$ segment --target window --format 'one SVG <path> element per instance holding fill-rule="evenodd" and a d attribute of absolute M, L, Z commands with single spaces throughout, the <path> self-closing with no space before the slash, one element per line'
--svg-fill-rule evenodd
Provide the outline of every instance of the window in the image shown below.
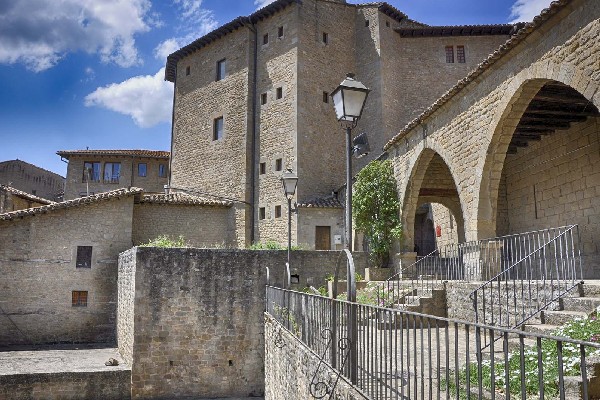
<path fill-rule="evenodd" d="M 105 163 L 104 168 L 104 182 L 107 183 L 119 183 L 120 171 L 120 163 Z"/>
<path fill-rule="evenodd" d="M 268 33 L 267 33 L 263 35 L 263 45 L 267 45 L 269 41 L 269 37 Z"/>
<path fill-rule="evenodd" d="M 267 98 L 267 93 L 262 93 L 261 96 L 261 105 L 265 105 L 267 102 L 268 96 Z"/>
<path fill-rule="evenodd" d="M 218 81 L 223 80 L 226 76 L 226 59 L 222 59 L 217 62 L 217 75 L 216 80 Z"/>
<path fill-rule="evenodd" d="M 266 162 L 263 162 L 259 164 L 259 171 L 260 175 L 264 175 L 266 172 Z"/>
<path fill-rule="evenodd" d="M 266 208 L 264 207 L 260 207 L 259 210 L 259 219 L 262 220 L 266 219 Z"/>
<path fill-rule="evenodd" d="M 72 307 L 87 307 L 88 292 L 86 291 L 72 291 Z"/>
<path fill-rule="evenodd" d="M 457 60 L 458 63 L 466 63 L 465 50 L 464 46 L 460 45 L 461 46 L 457 46 L 456 50 Z"/>
<path fill-rule="evenodd" d="M 77 246 L 76 261 L 76 268 L 91 268 L 92 256 L 92 246 Z"/>
<path fill-rule="evenodd" d="M 390 27 L 390 22 L 388 21 L 386 21 L 386 27 Z"/>
<path fill-rule="evenodd" d="M 146 177 L 147 175 L 147 164 L 145 163 L 139 163 L 138 166 L 138 176 L 141 177 Z"/>
<path fill-rule="evenodd" d="M 275 218 L 281 218 L 282 214 L 282 209 L 281 205 L 276 205 L 275 208 Z"/>
<path fill-rule="evenodd" d="M 324 91 L 323 90 L 323 95 L 322 99 L 324 103 L 329 103 L 329 96 L 328 92 Z"/>
<path fill-rule="evenodd" d="M 453 46 L 446 46 L 445 49 L 446 59 L 446 63 L 454 63 L 454 55 Z"/>
<path fill-rule="evenodd" d="M 191 67 L 189 66 L 187 66 L 185 71 L 186 76 L 189 76 L 191 71 Z"/>
<path fill-rule="evenodd" d="M 280 87 L 276 89 L 276 97 L 277 99 L 281 99 L 283 96 L 283 94 L 282 87 Z"/>
<path fill-rule="evenodd" d="M 277 171 L 281 171 L 282 169 L 282 159 L 280 158 L 278 159 L 276 159 L 275 164 L 275 170 Z"/>
<path fill-rule="evenodd" d="M 365 20 L 365 27 L 369 27 L 370 21 L 369 20 Z"/>
<path fill-rule="evenodd" d="M 83 178 L 83 182 L 90 182 L 100 182 L 101 170 L 101 162 L 84 162 Z"/>
<path fill-rule="evenodd" d="M 278 37 L 279 39 L 283 38 L 284 34 L 284 27 L 282 26 L 281 25 L 278 29 Z"/>
<path fill-rule="evenodd" d="M 159 166 L 158 173 L 159 177 L 166 177 L 166 166 L 163 164 L 159 164 Z"/>
<path fill-rule="evenodd" d="M 218 140 L 222 139 L 223 135 L 223 117 L 219 117 L 214 120 L 213 127 L 213 140 Z"/>
<path fill-rule="evenodd" d="M 327 44 L 329 41 L 329 37 L 327 32 L 323 32 L 322 35 L 322 39 L 323 43 Z"/>

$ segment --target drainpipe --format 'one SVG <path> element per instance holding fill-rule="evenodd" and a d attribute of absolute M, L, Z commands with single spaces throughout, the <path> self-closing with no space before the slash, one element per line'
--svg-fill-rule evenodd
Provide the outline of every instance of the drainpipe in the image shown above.
<path fill-rule="evenodd" d="M 252 94 L 252 112 L 251 121 L 252 125 L 251 134 L 251 141 L 252 145 L 251 156 L 251 177 L 250 181 L 251 187 L 250 202 L 252 206 L 250 222 L 251 228 L 251 244 L 253 244 L 255 240 L 255 212 L 256 172 L 256 162 L 258 149 L 257 148 L 258 145 L 256 123 L 257 99 L 257 84 L 258 46 L 258 34 L 257 29 L 252 20 L 249 20 L 250 25 L 248 27 L 254 34 L 253 65 Z"/>
<path fill-rule="evenodd" d="M 169 161 L 168 166 L 169 164 L 168 179 L 167 185 L 165 188 L 165 194 L 169 194 L 171 185 L 172 171 L 173 148 L 174 138 L 174 126 L 175 110 L 176 92 L 177 70 L 177 63 L 175 67 L 173 95 L 172 106 L 172 122 L 171 133 L 170 154 Z"/>

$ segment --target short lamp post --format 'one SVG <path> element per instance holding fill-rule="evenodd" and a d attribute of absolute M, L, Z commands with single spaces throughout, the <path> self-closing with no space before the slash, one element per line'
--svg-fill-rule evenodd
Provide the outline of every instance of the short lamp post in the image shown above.
<path fill-rule="evenodd" d="M 293 173 L 292 169 L 287 169 L 287 171 L 282 175 L 281 180 L 284 193 L 287 199 L 288 205 L 288 236 L 287 259 L 286 277 L 285 281 L 286 289 L 289 289 L 290 279 L 289 272 L 290 264 L 291 242 L 291 217 L 292 209 L 292 200 L 295 194 L 298 181 L 297 175 Z"/>
<path fill-rule="evenodd" d="M 337 118 L 346 132 L 346 192 L 345 215 L 345 248 L 352 251 L 352 155 L 353 151 L 352 140 L 352 129 L 356 127 L 361 116 L 370 90 L 360 82 L 354 79 L 354 74 L 349 73 L 338 87 L 331 93 Z M 348 301 L 352 303 L 348 304 L 347 331 L 347 338 L 350 346 L 348 365 L 349 378 L 352 383 L 358 383 L 358 370 L 357 357 L 358 353 L 357 338 L 357 307 L 353 304 L 356 300 L 356 293 L 355 278 L 349 261 L 347 267 L 347 285 Z"/>

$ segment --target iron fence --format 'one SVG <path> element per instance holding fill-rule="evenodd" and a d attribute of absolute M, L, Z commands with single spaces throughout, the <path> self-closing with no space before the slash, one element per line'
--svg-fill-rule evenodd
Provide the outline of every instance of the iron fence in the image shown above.
<path fill-rule="evenodd" d="M 599 398 L 595 388 L 599 386 L 592 371 L 600 362 L 600 343 L 538 334 L 392 309 L 347 302 L 268 286 L 266 311 L 314 352 L 323 356 L 322 364 L 345 376 L 372 399 L 463 399 L 467 398 L 488 399 L 546 399 Z M 502 339 L 496 343 L 493 339 L 487 349 L 483 343 L 484 335 Z M 355 326 L 354 341 L 348 341 L 348 326 Z M 332 383 L 316 382 L 312 379 L 315 390 L 326 387 Z M 356 362 L 350 362 L 348 355 L 353 350 L 357 353 Z M 574 323 L 588 324 L 594 321 L 582 320 Z"/>

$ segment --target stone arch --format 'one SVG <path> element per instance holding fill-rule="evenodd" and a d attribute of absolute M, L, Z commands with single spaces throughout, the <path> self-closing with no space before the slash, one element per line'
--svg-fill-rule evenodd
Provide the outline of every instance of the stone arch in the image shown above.
<path fill-rule="evenodd" d="M 402 202 L 401 218 L 403 229 L 403 251 L 411 253 L 414 249 L 414 240 L 415 218 L 418 207 L 426 203 L 440 203 L 449 209 L 456 220 L 459 233 L 459 241 L 464 241 L 464 224 L 463 209 L 455 179 L 447 161 L 440 153 L 431 148 L 425 147 L 420 152 L 409 170 L 408 178 Z"/>
<path fill-rule="evenodd" d="M 531 102 L 539 91 L 546 85 L 552 82 L 558 82 L 570 87 L 580 93 L 598 109 L 600 97 L 594 96 L 598 87 L 598 83 L 591 80 L 583 70 L 572 64 L 566 63 L 557 64 L 546 60 L 537 63 L 517 74 L 507 86 L 501 101 L 496 107 L 497 111 L 490 129 L 490 135 L 489 144 L 485 153 L 478 193 L 476 231 L 473 239 L 480 239 L 497 236 L 496 227 L 499 188 L 506 156 L 516 128 Z"/>

